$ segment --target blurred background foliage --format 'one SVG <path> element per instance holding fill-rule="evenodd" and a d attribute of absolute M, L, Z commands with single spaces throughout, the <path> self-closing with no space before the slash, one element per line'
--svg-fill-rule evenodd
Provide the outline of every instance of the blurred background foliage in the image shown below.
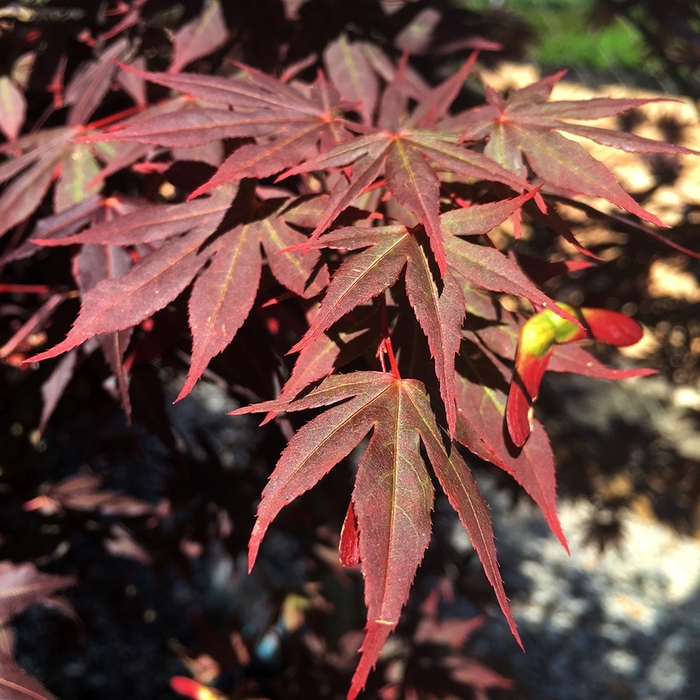
<path fill-rule="evenodd" d="M 642 84 L 669 92 L 682 93 L 697 99 L 700 95 L 700 75 L 697 70 L 700 63 L 700 3 L 692 0 L 458 0 L 456 4 L 487 13 L 518 18 L 532 30 L 532 38 L 523 57 L 544 67 L 569 68 L 584 82 L 614 82 Z"/>

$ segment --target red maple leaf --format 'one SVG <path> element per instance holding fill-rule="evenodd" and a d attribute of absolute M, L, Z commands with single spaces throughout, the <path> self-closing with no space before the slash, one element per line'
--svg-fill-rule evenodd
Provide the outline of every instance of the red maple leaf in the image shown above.
<path fill-rule="evenodd" d="M 430 539 L 430 513 L 434 499 L 433 489 L 420 448 L 421 442 L 443 489 L 470 536 L 515 636 L 519 640 L 499 575 L 490 520 L 486 506 L 468 467 L 454 445 L 449 445 L 436 424 L 425 389 L 419 381 L 399 379 L 391 373 L 357 372 L 349 375 L 332 375 L 306 396 L 292 401 L 270 401 L 236 410 L 231 414 L 274 411 L 293 411 L 332 406 L 297 432 L 286 448 L 262 495 L 249 547 L 249 568 L 254 565 L 261 542 L 269 525 L 283 507 L 309 489 L 372 432 L 358 470 L 349 513 L 341 542 L 341 555 L 349 563 L 359 558 L 364 576 L 368 616 L 361 657 L 348 697 L 353 700 L 362 688 L 388 637 L 397 624 L 414 575 Z M 360 537 L 356 547 L 355 533 Z"/>

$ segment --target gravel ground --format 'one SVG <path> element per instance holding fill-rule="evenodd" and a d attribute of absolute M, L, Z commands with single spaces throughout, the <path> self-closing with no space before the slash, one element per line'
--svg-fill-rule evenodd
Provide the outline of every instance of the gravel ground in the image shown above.
<path fill-rule="evenodd" d="M 513 598 L 513 610 L 527 651 L 524 655 L 508 640 L 509 630 L 496 616 L 474 649 L 482 654 L 512 648 L 507 656 L 516 676 L 530 696 L 539 700 L 574 700 L 632 698 L 643 700 L 693 700 L 698 697 L 700 670 L 700 544 L 666 526 L 645 521 L 631 513 L 624 521 L 624 534 L 620 546 L 600 554 L 594 546 L 584 544 L 581 535 L 594 507 L 583 501 L 563 502 L 560 511 L 562 524 L 569 537 L 571 556 L 543 529 L 540 515 L 529 507 L 519 507 L 511 513 L 500 495 L 491 491 L 490 495 L 507 590 L 521 589 Z"/>
<path fill-rule="evenodd" d="M 611 700 L 621 698 L 640 700 L 694 700 L 700 696 L 700 542 L 653 518 L 626 508 L 615 514 L 620 526 L 619 539 L 603 550 L 585 539 L 590 523 L 600 518 L 600 510 L 589 500 L 571 498 L 560 501 L 560 517 L 572 551 L 570 557 L 548 531 L 539 512 L 524 499 L 513 509 L 507 494 L 487 478 L 481 481 L 492 508 L 504 578 L 527 652 L 523 654 L 509 639 L 509 631 L 497 612 L 475 644 L 475 650 L 487 657 L 505 656 L 527 695 L 538 700 Z M 622 424 L 637 428 L 631 433 L 654 445 L 661 441 L 666 451 L 677 458 L 697 460 L 698 434 L 694 427 L 700 396 L 694 388 L 675 389 L 660 378 L 615 384 L 562 375 L 549 388 L 559 397 L 559 413 L 550 420 L 554 438 L 573 427 L 585 433 L 592 451 L 601 453 L 625 436 L 609 427 Z M 574 456 L 566 468 L 582 468 Z"/>

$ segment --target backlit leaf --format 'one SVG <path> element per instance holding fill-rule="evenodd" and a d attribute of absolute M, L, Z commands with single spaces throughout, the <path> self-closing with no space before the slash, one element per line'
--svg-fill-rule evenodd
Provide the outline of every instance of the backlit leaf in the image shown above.
<path fill-rule="evenodd" d="M 361 658 L 353 677 L 348 698 L 353 699 L 364 686 L 370 671 L 376 663 L 386 640 L 398 623 L 403 605 L 407 599 L 415 572 L 429 543 L 431 532 L 431 513 L 434 495 L 430 478 L 420 453 L 420 438 L 412 419 L 413 407 L 410 398 L 413 388 L 410 380 L 400 381 L 392 379 L 393 384 L 385 400 L 368 409 L 373 413 L 374 431 L 359 465 L 352 497 L 358 525 L 360 560 L 365 582 L 365 600 L 367 607 L 366 635 L 360 648 Z"/>
<path fill-rule="evenodd" d="M 101 188 L 99 184 L 95 185 L 93 181 L 100 169 L 98 162 L 87 145 L 78 143 L 63 157 L 61 173 L 57 181 L 54 193 L 55 211 L 58 213 L 64 211 L 83 201 L 92 195 L 97 194 Z"/>
<path fill-rule="evenodd" d="M 666 227 L 656 216 L 643 209 L 631 196 L 626 193 L 607 167 L 594 158 L 580 145 L 554 132 L 539 128 L 520 129 L 516 128 L 518 145 L 524 151 L 531 166 L 538 174 L 546 174 L 546 179 L 558 187 L 568 191 L 606 199 L 644 220 L 659 226 Z"/>
<path fill-rule="evenodd" d="M 386 167 L 386 178 L 387 186 L 398 201 L 412 211 L 424 226 L 430 240 L 431 246 L 440 271 L 443 275 L 447 267 L 440 228 L 439 209 L 439 181 L 433 170 L 423 159 L 415 148 L 396 139 L 387 156 Z"/>
<path fill-rule="evenodd" d="M 0 76 L 0 129 L 10 141 L 16 139 L 23 124 L 25 119 L 26 109 L 26 101 L 22 92 L 9 76 Z"/>
<path fill-rule="evenodd" d="M 442 291 L 439 292 L 424 251 L 416 244 L 413 253 L 408 259 L 406 275 L 406 292 L 417 319 L 427 338 L 439 382 L 450 434 L 454 434 L 456 419 L 454 366 L 455 356 L 458 351 L 462 336 L 462 325 L 466 312 L 462 290 L 450 272 L 442 277 Z"/>
<path fill-rule="evenodd" d="M 607 167 L 592 157 L 581 145 L 561 136 L 557 131 L 567 131 L 622 150 L 644 153 L 691 153 L 690 149 L 652 141 L 632 135 L 599 128 L 571 124 L 559 119 L 596 119 L 618 114 L 659 99 L 620 99 L 598 98 L 586 101 L 547 102 L 553 87 L 565 73 L 560 72 L 521 89 L 512 91 L 507 99 L 490 90 L 487 95 L 488 104 L 443 120 L 440 127 L 467 140 L 489 139 L 484 153 L 504 167 L 521 176 L 525 175 L 524 154 L 530 167 L 547 183 L 567 192 L 603 198 L 642 219 L 660 226 L 665 226 L 657 217 L 645 210 L 625 192 Z"/>

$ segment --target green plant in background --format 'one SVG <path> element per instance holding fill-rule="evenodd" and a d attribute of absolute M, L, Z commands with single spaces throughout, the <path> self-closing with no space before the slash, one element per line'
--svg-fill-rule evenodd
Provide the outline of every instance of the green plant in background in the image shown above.
<path fill-rule="evenodd" d="M 466 1 L 462 4 L 474 9 L 498 9 L 513 13 L 527 22 L 535 32 L 536 40 L 529 49 L 529 58 L 540 64 L 559 67 L 563 66 L 600 72 L 614 71 L 619 68 L 647 72 L 651 68 L 645 61 L 644 42 L 639 32 L 625 19 L 619 16 L 597 17 L 595 0 L 504 0 L 497 2 L 486 0 Z"/>

